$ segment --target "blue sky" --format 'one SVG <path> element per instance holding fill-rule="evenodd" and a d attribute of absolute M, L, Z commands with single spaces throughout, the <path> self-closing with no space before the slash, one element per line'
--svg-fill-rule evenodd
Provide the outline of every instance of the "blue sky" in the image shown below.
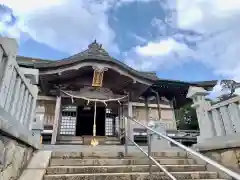
<path fill-rule="evenodd" d="M 239 0 L 156 0 L 50 0 L 22 0 L 21 3 L 15 0 L 0 0 L 0 4 L 5 5 L 0 7 L 0 35 L 17 38 L 19 45 L 19 55 L 57 60 L 79 52 L 87 48 L 87 45 L 95 39 L 113 56 L 134 68 L 139 70 L 152 71 L 156 71 L 160 78 L 193 81 L 220 79 L 224 78 L 240 80 L 240 60 L 238 59 L 240 50 L 240 36 L 238 35 L 240 30 L 240 4 Z"/>

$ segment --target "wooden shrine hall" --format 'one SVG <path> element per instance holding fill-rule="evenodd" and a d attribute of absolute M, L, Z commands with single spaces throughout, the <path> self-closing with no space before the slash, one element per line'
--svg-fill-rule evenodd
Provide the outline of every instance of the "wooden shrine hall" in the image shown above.
<path fill-rule="evenodd" d="M 37 71 L 39 74 L 39 79 L 32 83 L 38 85 L 39 89 L 37 104 L 36 116 L 43 125 L 45 134 L 49 131 L 51 140 L 51 144 L 78 144 L 101 143 L 105 144 L 110 143 L 120 143 L 121 134 L 124 128 L 123 118 L 129 116 L 146 123 L 150 120 L 163 122 L 165 129 L 176 130 L 176 123 L 174 109 L 178 108 L 190 101 L 186 96 L 189 86 L 199 86 L 209 90 L 214 87 L 217 81 L 197 82 L 185 82 L 170 80 L 165 80 L 158 78 L 156 74 L 152 72 L 140 72 L 113 58 L 105 51 L 101 45 L 95 41 L 90 44 L 86 50 L 72 56 L 56 61 L 18 56 L 17 61 L 26 76 L 30 79 L 27 72 Z M 91 142 L 94 136 L 98 140 Z"/>

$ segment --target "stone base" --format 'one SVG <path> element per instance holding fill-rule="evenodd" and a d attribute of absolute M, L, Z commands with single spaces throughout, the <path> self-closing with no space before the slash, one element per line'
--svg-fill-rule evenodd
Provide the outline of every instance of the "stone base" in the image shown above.
<path fill-rule="evenodd" d="M 29 147 L 18 142 L 17 141 L 3 135 L 0 135 L 0 179 L 3 180 L 14 180 L 18 178 L 19 177 L 23 170 L 27 165 L 32 156 L 33 152 L 33 148 Z"/>
<path fill-rule="evenodd" d="M 239 173 L 240 173 L 240 134 L 235 135 L 220 137 L 215 137 L 211 139 L 206 140 L 204 141 L 206 142 L 197 144 L 193 147 L 208 157 L 231 169 Z"/>
<path fill-rule="evenodd" d="M 240 173 L 240 147 L 238 148 L 233 148 L 209 150 L 210 151 L 201 151 L 201 153 L 202 153 L 208 157 L 231 169 L 239 173 Z"/>
<path fill-rule="evenodd" d="M 206 151 L 214 149 L 220 149 L 231 148 L 240 147 L 240 133 L 236 134 L 227 136 L 217 136 L 210 139 L 201 139 L 201 141 L 198 141 L 198 143 L 194 145 L 194 148 L 199 150 L 200 151 Z"/>
<path fill-rule="evenodd" d="M 155 135 L 153 135 L 151 143 L 151 150 L 154 152 L 158 152 L 164 150 L 171 149 L 171 147 L 170 143 L 159 136 Z"/>

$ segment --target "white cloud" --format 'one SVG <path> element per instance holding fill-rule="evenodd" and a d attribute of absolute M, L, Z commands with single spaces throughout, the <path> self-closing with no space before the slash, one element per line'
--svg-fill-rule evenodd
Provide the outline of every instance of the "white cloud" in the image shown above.
<path fill-rule="evenodd" d="M 171 38 L 168 38 L 170 39 L 155 41 L 157 42 L 150 42 L 147 44 L 143 46 L 137 46 L 133 48 L 128 52 L 126 53 L 125 57 L 125 63 L 127 63 L 131 66 L 137 69 L 143 70 L 147 70 L 152 71 L 161 69 L 166 68 L 171 68 L 173 64 L 176 66 L 183 62 L 181 60 L 179 63 L 179 58 L 183 59 L 185 56 L 185 61 L 189 55 L 190 54 L 185 54 L 186 52 L 191 53 L 191 51 L 187 51 L 187 46 L 181 45 L 175 41 Z"/>
<path fill-rule="evenodd" d="M 116 6 L 118 7 L 122 5 L 131 3 L 136 2 L 140 2 L 140 3 L 144 2 L 147 3 L 145 2 L 155 1 L 159 1 L 157 0 L 117 0 L 116 3 L 117 1 Z"/>
<path fill-rule="evenodd" d="M 135 49 L 137 54 L 144 56 L 162 56 L 167 55 L 175 51 L 180 51 L 185 49 L 184 47 L 172 39 L 166 39 L 168 40 L 164 40 L 157 42 L 150 42 L 145 46 L 137 46 Z"/>
<path fill-rule="evenodd" d="M 227 78 L 231 78 L 240 81 L 240 61 L 238 57 L 240 56 L 240 38 L 239 34 L 240 30 L 240 1 L 238 0 L 191 0 L 176 0 L 176 3 L 171 5 L 171 9 L 176 9 L 177 19 L 174 30 L 182 30 L 175 34 L 169 33 L 167 36 L 174 39 L 186 40 L 190 42 L 196 42 L 196 47 L 193 49 L 187 47 L 186 42 L 180 41 L 182 42 L 171 40 L 171 43 L 166 43 L 166 38 L 160 41 L 159 39 L 162 39 L 161 35 L 165 33 L 162 32 L 167 30 L 161 26 L 166 26 L 163 22 L 159 23 L 159 38 L 148 43 L 140 48 L 136 47 L 139 50 L 135 54 L 135 59 L 142 59 L 139 61 L 133 61 L 134 57 L 126 58 L 126 62 L 127 62 L 134 67 L 140 67 L 153 70 L 158 70 L 166 65 L 173 67 L 177 65 L 186 62 L 189 56 L 213 69 L 214 73 L 221 75 Z M 182 33 L 184 30 L 194 32 L 200 33 L 204 36 L 199 36 L 195 37 L 186 33 Z M 149 66 L 145 66 L 146 61 Z M 128 53 L 131 55 L 133 50 Z M 171 58 L 178 58 L 175 60 Z M 171 24 L 170 27 L 175 25 Z"/>
<path fill-rule="evenodd" d="M 118 48 L 114 42 L 115 34 L 108 23 L 107 11 L 109 7 L 109 4 L 105 2 L 88 0 L 74 0 L 70 1 L 66 0 L 34 0 L 23 0 L 20 2 L 13 0 L 0 0 L 0 3 L 5 4 L 13 10 L 14 15 L 18 17 L 19 19 L 18 23 L 12 27 L 5 28 L 5 33 L 16 36 L 23 32 L 27 33 L 35 40 L 39 42 L 44 43 L 54 48 L 64 52 L 75 53 L 87 47 L 88 44 L 95 39 L 99 42 L 103 44 L 103 46 L 111 52 L 117 52 Z M 14 29 L 12 34 L 10 29 Z"/>

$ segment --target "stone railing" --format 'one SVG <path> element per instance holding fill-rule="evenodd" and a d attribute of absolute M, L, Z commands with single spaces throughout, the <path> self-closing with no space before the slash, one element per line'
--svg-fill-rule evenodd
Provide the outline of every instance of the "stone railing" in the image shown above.
<path fill-rule="evenodd" d="M 199 87 L 190 87 L 188 94 L 188 98 L 189 98 L 193 99 L 193 103 L 192 108 L 193 106 L 196 110 L 199 124 L 200 132 L 200 136 L 197 142 L 206 141 L 206 138 L 207 139 L 215 137 L 232 136 L 240 134 L 240 107 L 239 109 L 240 96 L 237 96 L 221 102 L 212 105 L 211 101 L 205 99 L 205 97 L 210 93 L 205 90 Z"/>
<path fill-rule="evenodd" d="M 16 58 L 18 48 L 15 40 L 8 38 L 2 38 L 1 36 L 0 41 L 0 121 L 0 130 L 8 134 L 33 146 L 36 146 L 39 142 L 34 139 L 34 135 L 31 130 L 34 129 L 36 103 L 38 91 L 37 85 L 30 84 L 30 82 L 24 75 L 17 63 Z"/>
<path fill-rule="evenodd" d="M 239 171 L 240 153 L 240 96 L 236 96 L 224 101 L 217 103 L 213 104 L 210 100 L 206 100 L 205 96 L 209 95 L 209 92 L 199 87 L 190 87 L 188 93 L 187 97 L 193 99 L 193 106 L 196 110 L 200 132 L 200 136 L 198 136 L 197 143 L 195 147 L 213 158 L 218 161 L 222 162 L 223 164 L 233 168 Z"/>
<path fill-rule="evenodd" d="M 237 97 L 234 97 L 225 101 L 212 105 L 210 109 L 208 111 L 213 122 L 213 124 L 215 128 L 215 132 L 217 136 L 231 135 L 232 134 L 240 133 L 240 96 L 235 96 Z"/>
<path fill-rule="evenodd" d="M 38 91 L 37 87 L 32 80 L 32 77 L 38 75 L 38 70 L 33 70 L 36 74 L 31 74 L 31 72 L 26 72 L 27 69 L 21 69 L 18 65 L 16 59 L 17 51 L 18 49 L 16 41 L 13 39 L 0 37 L 0 179 L 9 180 L 18 178 L 29 162 L 35 150 L 40 148 L 40 129 L 38 124 L 39 122 L 35 117 L 36 102 Z M 38 80 L 37 76 L 34 80 Z"/>

